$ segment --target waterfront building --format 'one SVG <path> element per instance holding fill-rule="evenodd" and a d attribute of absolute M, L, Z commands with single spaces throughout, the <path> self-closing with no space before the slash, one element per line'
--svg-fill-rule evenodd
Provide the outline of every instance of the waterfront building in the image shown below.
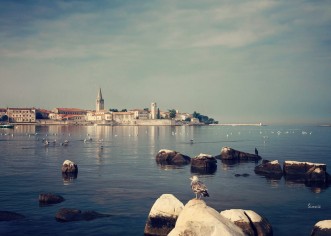
<path fill-rule="evenodd" d="M 0 118 L 3 116 L 7 115 L 7 109 L 5 108 L 0 108 Z"/>
<path fill-rule="evenodd" d="M 134 119 L 145 120 L 149 119 L 150 114 L 149 113 L 147 110 L 141 109 L 134 109 L 127 111 L 130 112 L 134 113 Z"/>
<path fill-rule="evenodd" d="M 36 122 L 36 109 L 34 108 L 8 108 L 7 111 L 7 116 L 9 117 L 9 121 L 15 123 L 32 123 Z"/>
<path fill-rule="evenodd" d="M 55 120 L 64 120 L 69 118 L 70 115 L 71 116 L 75 115 L 78 116 L 85 116 L 87 112 L 87 111 L 82 109 L 76 108 L 54 108 L 50 114 L 49 113 L 49 118 Z M 71 118 L 73 117 L 70 117 Z"/>
<path fill-rule="evenodd" d="M 133 124 L 135 123 L 134 120 L 135 122 L 134 113 L 132 112 L 113 112 L 112 114 L 112 118 L 116 123 L 123 124 Z"/>

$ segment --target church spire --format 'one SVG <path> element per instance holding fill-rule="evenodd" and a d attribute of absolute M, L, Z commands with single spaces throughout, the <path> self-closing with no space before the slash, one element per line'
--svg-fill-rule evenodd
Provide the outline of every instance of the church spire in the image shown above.
<path fill-rule="evenodd" d="M 102 95 L 101 88 L 100 88 L 97 96 L 96 103 L 96 110 L 97 112 L 103 110 L 104 110 L 104 98 L 103 100 Z"/>

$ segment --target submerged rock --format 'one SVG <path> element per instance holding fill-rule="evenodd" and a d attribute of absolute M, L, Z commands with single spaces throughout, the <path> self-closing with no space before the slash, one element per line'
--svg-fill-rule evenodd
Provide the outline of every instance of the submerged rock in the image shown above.
<path fill-rule="evenodd" d="M 39 203 L 42 205 L 55 204 L 63 202 L 65 200 L 62 196 L 53 194 L 54 193 L 41 193 L 39 196 Z"/>
<path fill-rule="evenodd" d="M 211 235 L 234 236 L 243 236 L 245 235 L 241 229 L 229 220 L 222 216 L 217 211 L 212 208 L 208 207 L 203 200 L 193 199 L 188 202 L 180 214 L 177 220 L 175 228 L 168 234 L 169 236 L 190 235 Z"/>
<path fill-rule="evenodd" d="M 202 153 L 197 156 L 191 159 L 191 172 L 193 173 L 197 173 L 204 174 L 204 173 L 208 174 L 213 173 L 216 171 L 217 167 L 217 162 L 216 158 L 208 154 L 202 154 Z"/>
<path fill-rule="evenodd" d="M 63 163 L 62 168 L 62 173 L 72 173 L 77 174 L 78 172 L 78 166 L 73 162 L 69 160 L 65 160 Z"/>
<path fill-rule="evenodd" d="M 236 225 L 241 228 L 246 235 L 251 236 L 272 236 L 273 234 L 273 230 L 271 225 L 266 218 L 262 217 L 253 211 L 249 210 L 237 209 L 233 209 L 229 210 L 226 210 L 221 212 L 220 214 L 231 221 Z"/>
<path fill-rule="evenodd" d="M 271 161 L 264 160 L 263 163 L 255 167 L 254 171 L 256 174 L 265 176 L 269 178 L 277 179 L 281 179 L 282 175 L 283 175 L 283 171 L 279 162 L 277 161 L 279 160 Z"/>
<path fill-rule="evenodd" d="M 331 220 L 322 220 L 324 221 L 319 221 L 319 222 L 315 224 L 311 233 L 311 236 L 330 236 L 331 234 Z"/>
<path fill-rule="evenodd" d="M 10 221 L 24 219 L 25 217 L 25 216 L 15 212 L 7 211 L 0 211 L 0 221 Z"/>
<path fill-rule="evenodd" d="M 190 157 L 182 154 L 172 150 L 162 149 L 157 153 L 156 158 L 156 162 L 160 164 L 169 165 L 185 165 L 190 163 L 191 159 Z"/>
<path fill-rule="evenodd" d="M 81 210 L 70 208 L 61 208 L 56 214 L 55 216 L 56 220 L 62 222 L 81 221 L 83 220 L 88 221 L 93 220 L 99 218 L 105 217 L 109 217 L 111 215 L 107 214 L 104 214 L 93 211 L 88 211 L 82 212 Z"/>
<path fill-rule="evenodd" d="M 145 227 L 144 234 L 147 235 L 167 235 L 175 226 L 176 221 L 180 213 L 184 207 L 183 203 L 178 200 L 174 195 L 170 194 L 162 194 L 156 201 L 152 207 L 147 220 Z"/>
<path fill-rule="evenodd" d="M 253 154 L 248 153 L 236 150 L 230 147 L 223 147 L 221 150 L 220 156 L 219 154 L 217 157 L 218 159 L 230 161 L 258 161 L 262 158 L 259 155 Z"/>

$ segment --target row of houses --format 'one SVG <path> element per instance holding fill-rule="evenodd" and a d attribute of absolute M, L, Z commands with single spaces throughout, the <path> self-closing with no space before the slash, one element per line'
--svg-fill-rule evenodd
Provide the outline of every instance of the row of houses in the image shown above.
<path fill-rule="evenodd" d="M 153 113 L 145 109 L 134 109 L 124 112 L 112 112 L 104 110 L 94 111 L 85 110 L 77 108 L 54 108 L 53 110 L 49 110 L 34 108 L 0 108 L 0 118 L 7 116 L 6 120 L 12 123 L 34 123 L 40 119 L 47 119 L 55 121 L 63 121 L 77 123 L 89 122 L 92 123 L 109 123 L 128 124 L 132 124 L 139 120 L 141 121 L 156 120 L 155 114 L 153 117 Z M 176 121 L 183 121 L 190 117 L 193 122 L 194 120 L 191 114 L 185 113 L 181 113 L 177 112 L 176 117 L 173 119 Z M 160 111 L 159 114 L 161 119 L 170 119 L 169 112 Z"/>

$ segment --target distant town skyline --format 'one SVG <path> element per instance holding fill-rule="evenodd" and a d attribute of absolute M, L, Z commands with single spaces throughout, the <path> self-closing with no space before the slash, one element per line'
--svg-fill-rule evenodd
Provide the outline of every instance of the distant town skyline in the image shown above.
<path fill-rule="evenodd" d="M 284 124 L 290 123 L 315 124 L 331 124 L 331 118 L 331 42 L 331 33 L 329 29 L 331 22 L 331 4 L 327 1 L 218 1 L 214 0 L 164 1 L 103 0 L 99 1 L 13 1 L 5 0 L 0 2 L 0 107 L 33 107 L 51 109 L 58 107 L 73 107 L 85 109 L 95 109 L 95 97 L 101 87 L 105 108 L 129 109 L 149 107 L 151 102 L 156 102 L 162 110 L 172 109 L 192 113 L 196 111 L 209 116 L 222 123 L 249 123 Z"/>

